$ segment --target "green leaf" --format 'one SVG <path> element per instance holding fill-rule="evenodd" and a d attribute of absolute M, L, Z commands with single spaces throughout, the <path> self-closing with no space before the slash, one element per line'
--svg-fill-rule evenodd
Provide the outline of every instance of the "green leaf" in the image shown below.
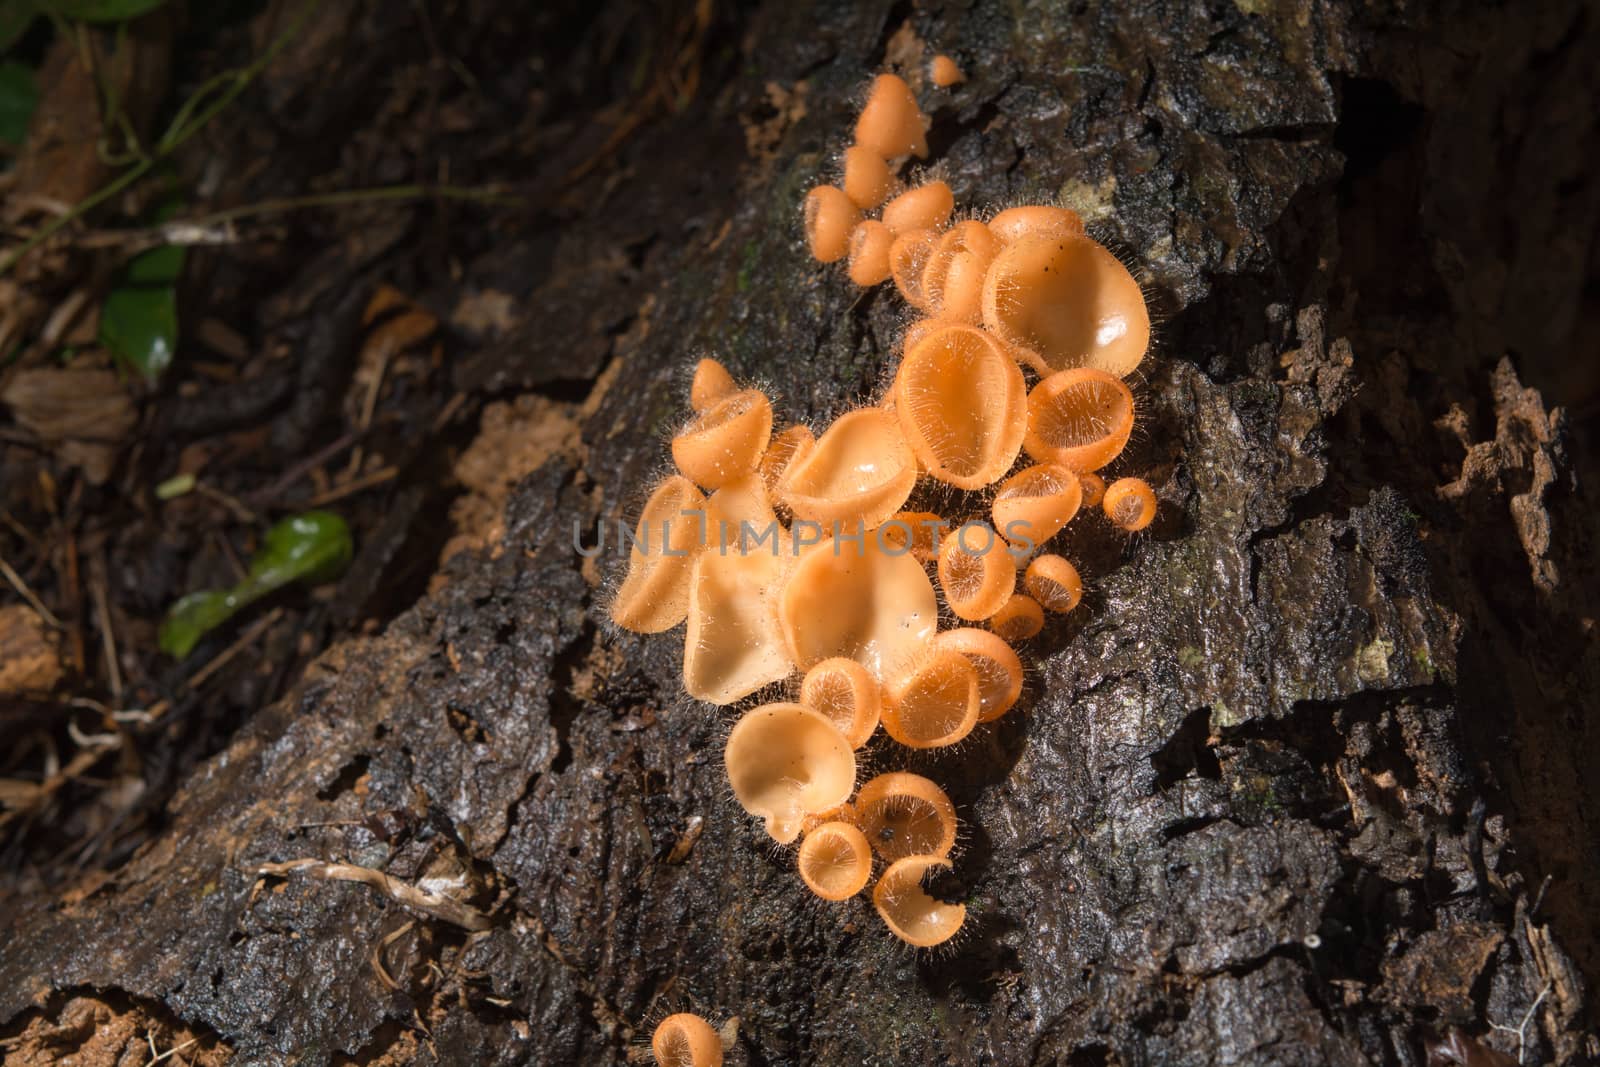
<path fill-rule="evenodd" d="M 36 0 L 39 6 L 65 18 L 93 22 L 117 22 L 129 20 L 163 5 L 168 0 Z"/>
<path fill-rule="evenodd" d="M 175 283 L 182 269 L 185 249 L 177 246 L 163 246 L 135 256 L 125 268 L 102 307 L 99 335 L 101 343 L 117 357 L 136 369 L 150 382 L 157 381 L 171 363 L 178 338 L 178 319 Z"/>
<path fill-rule="evenodd" d="M 0 52 L 8 49 L 26 33 L 38 13 L 36 6 L 29 0 L 0 0 Z"/>
<path fill-rule="evenodd" d="M 200 591 L 184 596 L 172 605 L 160 628 L 158 639 L 160 650 L 180 659 L 188 655 L 207 632 L 221 625 L 246 606 L 297 580 L 319 585 L 337 576 L 348 565 L 354 549 L 348 526 L 340 516 L 331 512 L 313 511 L 281 520 L 267 531 L 261 548 L 251 560 L 247 578 L 231 590 Z"/>
<path fill-rule="evenodd" d="M 0 63 L 0 140 L 18 146 L 25 140 L 30 120 L 38 101 L 38 92 L 33 71 L 23 64 L 12 62 Z M 0 37 L 4 32 L 3 25 L 4 15 L 0 13 Z"/>

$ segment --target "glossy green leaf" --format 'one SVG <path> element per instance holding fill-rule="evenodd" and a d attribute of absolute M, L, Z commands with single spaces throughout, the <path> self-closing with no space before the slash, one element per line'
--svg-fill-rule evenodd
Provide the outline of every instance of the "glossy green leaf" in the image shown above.
<path fill-rule="evenodd" d="M 293 582 L 321 583 L 336 577 L 348 565 L 354 549 L 347 524 L 336 513 L 313 511 L 281 520 L 267 531 L 261 548 L 251 560 L 247 578 L 231 590 L 212 590 L 188 594 L 173 604 L 160 628 L 158 639 L 161 650 L 179 659 L 187 655 L 207 632 L 221 625 L 246 606 Z"/>
<path fill-rule="evenodd" d="M 175 283 L 182 269 L 185 249 L 175 246 L 163 246 L 140 254 L 129 262 L 102 306 L 99 335 L 101 343 L 117 357 L 136 369 L 149 381 L 157 380 L 171 363 L 178 338 L 178 319 Z"/>
<path fill-rule="evenodd" d="M 25 139 L 30 121 L 38 101 L 38 92 L 33 70 L 19 63 L 5 62 L 0 64 L 0 141 L 19 146 Z"/>
<path fill-rule="evenodd" d="M 131 19 L 162 6 L 168 0 L 34 0 L 40 8 L 70 19 L 93 22 L 119 22 Z"/>

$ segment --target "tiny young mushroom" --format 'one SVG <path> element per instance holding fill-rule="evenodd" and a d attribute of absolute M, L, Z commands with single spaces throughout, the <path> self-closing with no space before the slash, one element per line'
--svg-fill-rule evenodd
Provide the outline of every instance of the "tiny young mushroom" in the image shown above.
<path fill-rule="evenodd" d="M 1027 424 L 1022 447 L 1040 463 L 1055 463 L 1080 473 L 1096 471 L 1116 458 L 1127 445 L 1134 423 L 1134 404 L 1131 392 L 1124 382 L 1106 372 L 1090 368 L 1078 368 L 1054 373 L 1040 381 L 1029 394 Z"/>
<path fill-rule="evenodd" d="M 681 472 L 698 485 L 710 489 L 718 488 L 755 470 L 768 444 L 772 426 L 772 409 L 767 397 L 757 389 L 744 389 L 724 397 L 695 418 L 673 439 L 671 447 L 674 461 Z"/>
<path fill-rule="evenodd" d="M 970 734 L 977 722 L 981 704 L 977 671 L 964 655 L 950 651 L 932 650 L 906 669 L 887 684 L 882 720 L 888 736 L 908 747 L 920 749 L 944 747 L 958 743 Z"/>
<path fill-rule="evenodd" d="M 767 833 L 780 844 L 790 844 L 800 835 L 805 816 L 844 804 L 854 790 L 856 767 L 854 755 L 844 736 L 825 717 L 798 704 L 779 703 L 760 706 L 745 714 L 730 732 L 724 755 L 727 775 L 736 798 L 746 811 L 764 820 Z"/>
<path fill-rule="evenodd" d="M 931 871 L 950 867 L 949 861 L 938 857 L 917 855 L 898 860 L 887 868 L 874 888 L 873 899 L 878 912 L 892 933 L 902 941 L 914 947 L 925 948 L 942 944 L 957 934 L 965 921 L 966 905 L 946 903 L 931 896 L 922 888 L 922 879 Z"/>
<path fill-rule="evenodd" d="M 1039 603 L 1027 594 L 1015 594 L 995 615 L 986 620 L 991 630 L 1009 642 L 1015 643 L 1036 636 L 1043 628 L 1043 610 Z"/>
<path fill-rule="evenodd" d="M 947 604 L 953 614 L 964 620 L 975 621 L 988 618 L 1001 608 L 1015 591 L 1016 569 L 1009 550 L 986 524 L 973 523 L 964 526 L 943 541 L 938 557 L 937 576 Z M 974 530 L 981 531 L 986 542 L 970 543 L 967 536 Z"/>
<path fill-rule="evenodd" d="M 855 143 L 874 151 L 887 160 L 912 155 L 922 158 L 928 154 L 922 114 L 915 98 L 906 82 L 894 74 L 878 74 L 855 126 Z"/>
<path fill-rule="evenodd" d="M 831 186 L 817 186 L 808 193 L 804 203 L 804 220 L 806 236 L 811 254 L 817 261 L 825 263 L 835 262 L 845 257 L 848 251 L 850 235 L 860 220 L 860 209 L 842 190 Z"/>
<path fill-rule="evenodd" d="M 871 737 L 880 721 L 881 699 L 878 682 L 868 670 L 855 660 L 843 657 L 832 657 L 815 664 L 806 673 L 801 687 L 800 704 L 825 715 L 845 736 L 853 749 L 860 749 Z"/>
<path fill-rule="evenodd" d="M 854 825 L 840 820 L 824 823 L 809 830 L 800 847 L 797 864 L 802 880 L 821 899 L 832 901 L 845 900 L 857 894 L 866 886 L 872 872 L 872 854 L 866 836 Z"/>
<path fill-rule="evenodd" d="M 1158 508 L 1158 502 L 1152 487 L 1142 479 L 1129 477 L 1117 480 L 1107 487 L 1102 502 L 1103 511 L 1113 524 L 1129 532 L 1135 532 L 1145 529 L 1155 518 Z"/>
<path fill-rule="evenodd" d="M 924 469 L 934 478 L 963 489 L 977 489 L 995 482 L 1013 464 L 1020 450 L 1027 423 L 1026 385 L 1019 367 L 981 329 L 957 324 L 941 324 L 924 332 L 907 350 L 895 377 L 896 412 L 906 440 Z"/>
<path fill-rule="evenodd" d="M 678 1013 L 667 1017 L 658 1024 L 652 1036 L 651 1051 L 658 1067 L 722 1067 L 723 1051 L 719 1035 L 704 1018 L 690 1013 Z"/>
<path fill-rule="evenodd" d="M 856 801 L 857 822 L 876 853 L 888 864 L 912 854 L 948 856 L 954 846 L 958 827 L 954 806 L 941 788 L 926 777 L 909 772 L 886 772 L 862 785 Z"/>
<path fill-rule="evenodd" d="M 843 178 L 841 183 L 843 191 L 860 210 L 869 211 L 881 205 L 896 185 L 895 177 L 885 158 L 872 149 L 861 145 L 853 145 L 845 150 L 843 162 Z"/>
<path fill-rule="evenodd" d="M 1057 613 L 1070 612 L 1081 601 L 1083 590 L 1082 579 L 1073 563 L 1058 555 L 1049 554 L 1039 556 L 1029 562 L 1024 579 L 1025 590 L 1046 610 Z"/>
<path fill-rule="evenodd" d="M 933 647 L 942 651 L 953 651 L 964 655 L 973 666 L 978 678 L 980 706 L 978 722 L 991 722 L 1003 716 L 1016 702 L 1020 696 L 1023 682 L 1023 671 L 1020 659 L 1002 637 L 990 631 L 974 628 L 958 628 L 939 633 L 934 639 Z"/>
<path fill-rule="evenodd" d="M 996 529 L 1009 541 L 1039 545 L 1049 540 L 1072 520 L 1079 510 L 1082 492 L 1081 484 L 1074 471 L 1052 464 L 1039 464 L 1024 469 L 1001 484 L 992 505 L 992 515 Z"/>

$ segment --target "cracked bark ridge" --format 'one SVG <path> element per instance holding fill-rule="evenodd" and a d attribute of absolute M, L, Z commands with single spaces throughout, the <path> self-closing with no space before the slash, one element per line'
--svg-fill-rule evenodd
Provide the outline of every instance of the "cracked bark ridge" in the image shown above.
<path fill-rule="evenodd" d="M 1297 3 L 1010 13 L 988 3 L 910 15 L 885 3 L 762 7 L 742 33 L 744 77 L 629 146 L 627 190 L 679 189 L 683 197 L 623 197 L 573 221 L 562 242 L 633 264 L 574 295 L 527 308 L 517 336 L 548 339 L 572 328 L 560 308 L 593 301 L 570 377 L 595 380 L 578 445 L 559 451 L 510 490 L 499 539 L 451 558 L 431 594 L 377 637 L 348 642 L 326 655 L 289 701 L 263 711 L 175 800 L 167 833 L 87 896 L 21 917 L 0 948 L 0 1019 L 15 1027 L 59 1014 L 73 991 L 114 989 L 159 1005 L 255 1062 L 623 1063 L 649 1018 L 685 1008 L 739 1021 L 733 1063 L 1407 1064 L 1483 1045 L 1568 1064 L 1594 1055 L 1581 979 L 1518 870 L 1522 827 L 1482 803 L 1484 751 L 1465 748 L 1463 626 L 1482 619 L 1481 592 L 1436 556 L 1435 479 L 1355 486 L 1356 418 L 1390 419 L 1404 448 L 1427 423 L 1362 397 L 1380 357 L 1348 341 L 1322 300 L 1339 257 L 1327 203 L 1338 195 L 1339 72 L 1361 72 L 1369 32 L 1343 3 Z M 603 623 L 602 592 L 570 547 L 572 523 L 629 516 L 662 466 L 664 434 L 684 415 L 685 367 L 702 351 L 772 388 L 791 417 L 822 421 L 864 400 L 889 369 L 902 313 L 888 292 L 858 293 L 835 271 L 815 271 L 797 242 L 797 204 L 842 146 L 859 85 L 887 48 L 905 60 L 954 49 L 971 79 L 933 104 L 932 145 L 964 205 L 1061 194 L 1148 267 L 1172 321 L 1138 388 L 1143 428 L 1123 465 L 1160 488 L 1161 519 L 1133 541 L 1084 522 L 1067 547 L 1092 588 L 1083 605 L 1033 642 L 1025 703 L 960 751 L 911 761 L 948 788 L 967 833 L 943 894 L 968 902 L 970 931 L 947 954 L 912 956 L 879 929 L 866 900 L 825 907 L 728 797 L 719 755 L 727 718 L 682 696 L 674 641 L 615 632 Z M 1512 486 L 1525 502 L 1474 513 L 1500 546 L 1556 553 L 1568 520 L 1531 517 L 1568 487 L 1555 417 L 1508 387 L 1519 456 L 1555 479 Z M 257 880 L 255 865 L 303 857 L 352 863 L 448 891 L 493 917 L 480 935 L 405 911 L 367 886 L 297 877 Z M 464 370 L 471 384 L 499 390 L 569 378 L 547 348 Z M 743 121 L 775 146 L 742 186 Z M 1492 501 L 1506 483 L 1464 474 L 1465 491 Z M 805 101 L 774 122 L 772 99 Z"/>

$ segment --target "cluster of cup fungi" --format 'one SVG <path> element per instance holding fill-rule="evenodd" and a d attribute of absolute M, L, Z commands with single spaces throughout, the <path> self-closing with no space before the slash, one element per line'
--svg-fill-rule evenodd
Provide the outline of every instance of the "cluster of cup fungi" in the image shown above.
<path fill-rule="evenodd" d="M 906 187 L 899 166 L 926 155 L 926 118 L 904 79 L 885 73 L 875 79 L 843 159 L 841 184 L 813 188 L 804 200 L 805 236 L 815 260 L 843 263 L 857 286 L 891 282 L 921 316 L 907 328 L 893 382 L 880 402 L 842 414 L 819 435 L 800 423 L 776 430 L 769 396 L 741 385 L 715 360 L 699 361 L 689 393 L 694 416 L 671 441 L 675 468 L 645 503 L 611 615 L 624 629 L 655 634 L 687 622 L 683 677 L 690 696 L 727 706 L 776 683 L 790 684 L 792 700 L 758 706 L 741 716 L 725 742 L 725 767 L 734 795 L 781 846 L 797 842 L 798 875 L 817 898 L 843 902 L 862 892 L 878 870 L 871 901 L 893 935 L 918 949 L 944 944 L 961 929 L 967 909 L 928 894 L 923 878 L 950 865 L 958 829 L 954 806 L 939 785 L 920 774 L 890 770 L 857 787 L 856 754 L 882 726 L 890 739 L 910 749 L 947 748 L 1008 711 L 1021 695 L 1024 668 L 1013 646 L 1040 632 L 1045 612 L 1069 613 L 1081 602 L 1083 582 L 1069 559 L 1040 550 L 1086 507 L 1127 532 L 1146 528 L 1158 509 L 1152 487 L 1135 477 L 1105 483 L 1098 472 L 1124 451 L 1134 423 L 1134 400 L 1124 379 L 1146 355 L 1151 325 L 1141 287 L 1114 254 L 1086 235 L 1079 215 L 1059 205 L 1014 206 L 987 219 L 956 218 L 952 189 L 937 178 Z M 656 1027 L 652 1048 L 659 1064 L 691 1067 L 722 1063 L 716 1032 L 698 1016 L 678 1013 Z M 915 489 L 932 480 L 965 512 L 905 511 Z M 962 80 L 954 64 L 941 55 L 929 73 L 940 88 Z M 942 629 L 935 579 L 953 627 Z"/>

